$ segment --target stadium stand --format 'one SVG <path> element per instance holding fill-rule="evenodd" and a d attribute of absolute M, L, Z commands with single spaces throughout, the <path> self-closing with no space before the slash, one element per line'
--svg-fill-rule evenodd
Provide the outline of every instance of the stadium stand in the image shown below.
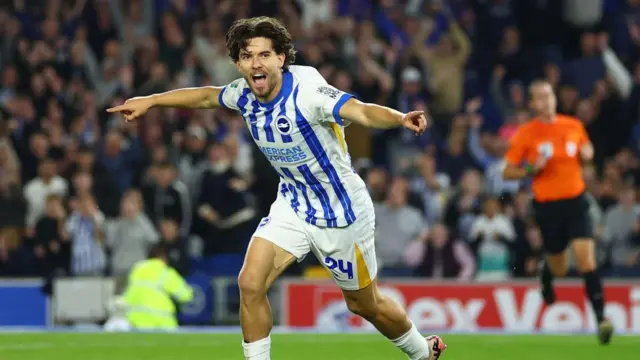
<path fill-rule="evenodd" d="M 201 284 L 216 276 L 233 278 L 239 271 L 249 237 L 275 198 L 278 178 L 252 142 L 241 116 L 224 110 L 195 111 L 152 109 L 142 122 L 129 124 L 103 110 L 130 97 L 182 87 L 227 84 L 239 75 L 226 54 L 224 33 L 234 19 L 259 15 L 279 16 L 291 31 L 298 51 L 297 64 L 316 66 L 328 82 L 363 99 L 403 110 L 428 109 L 432 127 L 420 138 L 399 130 L 377 131 L 352 125 L 345 130 L 355 169 L 365 178 L 376 204 L 378 253 L 382 278 L 400 277 L 421 280 L 506 281 L 535 277 L 541 246 L 540 232 L 529 220 L 529 184 L 504 181 L 501 176 L 502 156 L 515 129 L 528 119 L 527 84 L 538 77 L 549 80 L 559 95 L 559 110 L 583 120 L 596 149 L 596 162 L 585 171 L 592 202 L 602 272 L 611 277 L 640 277 L 640 53 L 640 1 L 428 0 L 202 0 L 68 0 L 42 1 L 12 0 L 0 6 L 0 277 L 53 279 L 104 275 L 122 279 L 133 263 L 144 258 L 150 245 L 162 241 L 170 245 L 172 266 Z M 480 230 L 511 239 L 511 246 L 475 243 L 474 223 L 498 216 L 500 226 Z M 329 277 L 311 257 L 286 272 L 292 279 Z M 235 283 L 231 281 L 212 291 L 228 291 L 229 312 L 234 307 Z"/>

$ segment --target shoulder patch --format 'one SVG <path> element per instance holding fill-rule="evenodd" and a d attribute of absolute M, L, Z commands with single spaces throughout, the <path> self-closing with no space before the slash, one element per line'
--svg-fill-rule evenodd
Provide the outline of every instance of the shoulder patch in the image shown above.
<path fill-rule="evenodd" d="M 324 86 L 319 86 L 316 91 L 320 94 L 325 95 L 333 99 L 337 98 L 340 92 L 340 91 L 332 87 L 323 85 Z"/>

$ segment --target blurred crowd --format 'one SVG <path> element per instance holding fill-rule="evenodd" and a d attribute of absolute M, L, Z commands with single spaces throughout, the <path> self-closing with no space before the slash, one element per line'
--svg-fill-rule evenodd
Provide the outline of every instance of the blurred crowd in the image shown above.
<path fill-rule="evenodd" d="M 429 109 L 432 128 L 421 138 L 402 130 L 373 130 L 360 137 L 356 124 L 346 129 L 350 147 L 366 150 L 354 158 L 354 166 L 366 180 L 376 205 L 378 254 L 382 276 L 494 280 L 534 276 L 541 253 L 540 231 L 530 219 L 528 184 L 502 180 L 502 157 L 515 130 L 532 116 L 527 107 L 527 84 L 538 77 L 548 80 L 558 92 L 559 111 L 582 119 L 596 148 L 596 161 L 584 170 L 589 189 L 602 271 L 614 276 L 640 276 L 640 160 L 640 0 L 121 0 L 10 0 L 0 6 L 0 277 L 126 275 L 133 263 L 146 257 L 151 244 L 164 243 L 169 249 L 171 265 L 189 275 L 193 259 L 243 251 L 261 217 L 266 215 L 276 194 L 278 177 L 247 135 L 242 116 L 225 110 L 151 109 L 142 122 L 127 123 L 103 110 L 128 98 L 182 87 L 225 84 L 240 76 L 226 54 L 224 33 L 235 19 L 261 15 L 280 17 L 293 35 L 298 52 L 297 64 L 314 66 L 333 85 L 366 101 L 390 106 L 402 111 Z"/>

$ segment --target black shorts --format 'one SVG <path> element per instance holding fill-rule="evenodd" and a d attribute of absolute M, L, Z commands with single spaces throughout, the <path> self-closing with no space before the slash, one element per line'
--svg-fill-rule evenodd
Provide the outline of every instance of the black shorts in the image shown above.
<path fill-rule="evenodd" d="M 545 202 L 533 201 L 533 207 L 535 220 L 540 229 L 543 240 L 543 246 L 546 253 L 551 254 L 558 254 L 564 251 L 568 247 L 572 240 L 580 238 L 593 238 L 593 226 L 590 214 L 590 204 L 585 193 L 574 198 Z"/>

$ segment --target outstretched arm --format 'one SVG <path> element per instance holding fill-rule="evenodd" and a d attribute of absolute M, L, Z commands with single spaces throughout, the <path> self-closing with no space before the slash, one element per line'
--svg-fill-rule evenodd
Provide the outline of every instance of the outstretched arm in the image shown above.
<path fill-rule="evenodd" d="M 153 95 L 150 96 L 155 106 L 174 107 L 197 109 L 207 109 L 220 107 L 219 97 L 222 87 L 205 86 L 207 87 L 184 88 Z"/>
<path fill-rule="evenodd" d="M 413 111 L 406 114 L 393 109 L 375 104 L 361 102 L 356 99 L 352 98 L 341 107 L 339 112 L 340 117 L 367 127 L 385 129 L 403 126 L 414 132 L 418 135 L 423 133 L 426 129 L 427 125 L 427 121 L 423 111 Z"/>
<path fill-rule="evenodd" d="M 162 107 L 170 107 L 196 109 L 201 109 L 216 108 L 221 106 L 219 98 L 222 88 L 218 87 L 206 86 L 208 87 L 187 88 L 179 89 L 153 95 L 133 98 L 128 100 L 123 104 L 106 110 L 111 113 L 121 112 L 128 121 L 133 120 L 145 114 L 150 108 L 159 106 Z"/>

